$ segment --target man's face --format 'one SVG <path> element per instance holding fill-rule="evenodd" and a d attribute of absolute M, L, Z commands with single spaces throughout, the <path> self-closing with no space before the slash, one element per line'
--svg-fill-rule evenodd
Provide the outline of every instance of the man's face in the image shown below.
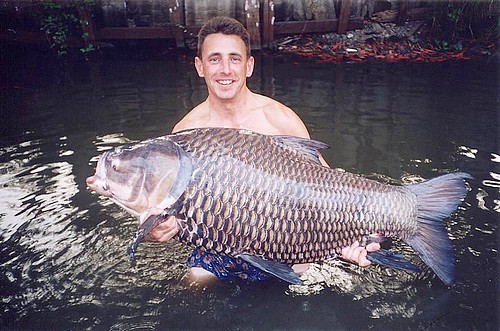
<path fill-rule="evenodd" d="M 254 57 L 247 57 L 245 45 L 241 38 L 235 35 L 227 35 L 220 33 L 208 35 L 202 45 L 201 59 L 197 57 L 195 59 L 195 66 L 200 77 L 204 77 L 211 97 L 215 97 L 225 100 L 230 100 L 236 97 L 239 92 L 246 86 L 246 78 L 252 76 L 254 65 Z"/>

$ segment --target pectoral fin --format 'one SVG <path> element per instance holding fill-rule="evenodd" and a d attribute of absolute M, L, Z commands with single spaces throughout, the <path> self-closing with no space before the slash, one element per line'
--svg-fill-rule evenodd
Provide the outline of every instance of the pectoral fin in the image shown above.
<path fill-rule="evenodd" d="M 140 219 L 140 225 L 134 236 L 129 243 L 127 249 L 127 253 L 131 261 L 133 262 L 135 258 L 135 253 L 139 245 L 150 232 L 160 223 L 164 221 L 171 215 L 175 215 L 176 211 L 176 204 L 173 207 L 163 210 L 156 208 L 151 208 L 146 210 L 141 214 Z"/>
<path fill-rule="evenodd" d="M 161 214 L 159 215 L 151 215 L 146 218 L 139 227 L 134 236 L 129 243 L 127 249 L 127 253 L 131 261 L 134 261 L 135 257 L 135 253 L 139 245 L 150 232 L 155 227 L 165 219 L 167 215 Z"/>
<path fill-rule="evenodd" d="M 268 260 L 258 256 L 249 254 L 239 254 L 238 257 L 245 261 L 249 263 L 253 266 L 263 271 L 272 275 L 289 283 L 297 285 L 302 285 L 302 282 L 299 278 L 297 274 L 293 271 L 291 267 L 287 266 L 287 265 L 276 261 Z"/>
<path fill-rule="evenodd" d="M 419 272 L 421 271 L 419 267 L 413 264 L 409 261 L 403 258 L 403 256 L 386 249 L 382 249 L 372 252 L 368 252 L 367 257 L 368 260 L 375 263 L 396 269 L 405 270 L 415 272 Z"/>

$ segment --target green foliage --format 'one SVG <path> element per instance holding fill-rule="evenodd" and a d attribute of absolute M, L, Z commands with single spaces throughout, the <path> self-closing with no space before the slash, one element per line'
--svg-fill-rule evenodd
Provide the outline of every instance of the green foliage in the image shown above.
<path fill-rule="evenodd" d="M 93 44 L 89 43 L 88 46 L 84 47 L 79 49 L 82 54 L 87 54 L 92 52 L 96 50 L 96 49 Z"/>
<path fill-rule="evenodd" d="M 463 50 L 463 40 L 468 38 L 479 39 L 496 39 L 498 31 L 498 11 L 495 6 L 495 0 L 484 0 L 480 1 L 472 0 L 449 0 L 433 2 L 434 9 L 431 21 L 431 39 L 435 48 L 444 51 L 452 51 L 459 52 Z"/>
<path fill-rule="evenodd" d="M 91 43 L 85 42 L 88 38 L 88 33 L 84 31 L 81 27 L 89 24 L 88 20 L 79 19 L 79 11 L 89 10 L 95 4 L 95 0 L 79 0 L 65 1 L 43 0 L 38 3 L 41 9 L 41 29 L 46 35 L 49 42 L 50 48 L 54 50 L 58 56 L 64 56 L 68 54 L 69 47 L 69 43 L 72 38 L 83 40 L 86 46 L 79 49 L 83 55 L 87 55 L 97 49 Z"/>
<path fill-rule="evenodd" d="M 450 21 L 451 22 L 456 25 L 457 24 L 459 23 L 463 10 L 463 8 L 457 7 L 453 5 L 454 4 L 450 2 L 448 5 L 447 16 Z"/>

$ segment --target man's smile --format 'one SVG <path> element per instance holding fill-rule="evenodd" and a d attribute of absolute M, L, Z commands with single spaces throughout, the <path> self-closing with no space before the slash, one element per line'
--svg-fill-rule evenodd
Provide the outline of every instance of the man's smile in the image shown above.
<path fill-rule="evenodd" d="M 227 79 L 223 79 L 225 80 L 216 80 L 219 84 L 224 85 L 229 85 L 234 82 L 232 81 L 234 80 Z"/>

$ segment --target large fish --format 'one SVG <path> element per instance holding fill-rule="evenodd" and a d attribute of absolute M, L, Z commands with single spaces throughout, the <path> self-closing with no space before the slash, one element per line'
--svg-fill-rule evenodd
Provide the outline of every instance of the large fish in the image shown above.
<path fill-rule="evenodd" d="M 95 175 L 87 179 L 88 186 L 98 193 L 108 197 L 131 213 L 140 217 L 139 230 L 129 246 L 129 254 L 132 258 L 139 242 L 160 222 L 170 215 L 178 217 L 178 240 L 219 253 L 241 258 L 260 269 L 291 283 L 299 284 L 300 280 L 288 265 L 323 261 L 341 254 L 341 249 L 357 240 L 361 241 L 374 236 L 399 238 L 411 246 L 444 283 L 452 285 L 454 278 L 454 253 L 443 222 L 459 205 L 467 192 L 464 180 L 471 177 L 465 173 L 448 174 L 414 185 L 402 186 L 388 185 L 350 173 L 322 166 L 319 161 L 319 150 L 328 146 L 318 141 L 288 136 L 267 136 L 244 130 L 214 128 L 189 130 L 106 151 L 98 161 Z M 396 257 L 381 252 L 370 255 L 374 261 L 381 257 L 382 263 L 397 263 Z"/>

